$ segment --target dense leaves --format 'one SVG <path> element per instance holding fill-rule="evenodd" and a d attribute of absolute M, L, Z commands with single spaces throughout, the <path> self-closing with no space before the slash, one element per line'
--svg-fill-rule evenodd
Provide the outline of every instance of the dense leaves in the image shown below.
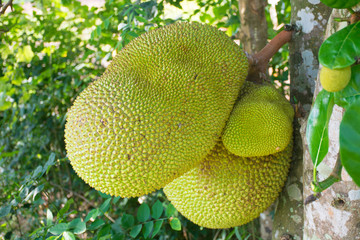
<path fill-rule="evenodd" d="M 359 100 L 360 98 L 360 65 L 356 65 L 351 68 L 351 79 L 349 83 L 346 88 L 341 91 L 334 93 L 334 98 L 335 104 L 336 104 L 342 107 L 347 108 L 354 102 Z"/>

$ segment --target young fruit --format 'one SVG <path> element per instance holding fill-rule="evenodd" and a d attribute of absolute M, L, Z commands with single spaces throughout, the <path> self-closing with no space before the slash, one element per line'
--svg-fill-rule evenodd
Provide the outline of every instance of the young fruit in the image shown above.
<path fill-rule="evenodd" d="M 329 92 L 336 92 L 341 90 L 345 88 L 349 82 L 351 77 L 351 68 L 349 65 L 349 67 L 338 69 L 330 69 L 326 67 L 323 67 L 320 72 L 320 81 L 323 88 Z"/>

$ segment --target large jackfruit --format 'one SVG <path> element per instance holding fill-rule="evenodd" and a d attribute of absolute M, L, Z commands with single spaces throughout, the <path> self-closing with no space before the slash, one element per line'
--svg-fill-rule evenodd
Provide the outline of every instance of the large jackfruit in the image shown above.
<path fill-rule="evenodd" d="M 230 152 L 239 156 L 249 157 L 258 156 L 263 156 L 275 153 L 283 150 L 288 145 L 292 138 L 292 122 L 294 115 L 294 111 L 291 105 L 281 93 L 273 86 L 269 84 L 264 84 L 260 85 L 250 82 L 246 82 L 240 94 L 239 99 L 236 103 L 227 123 L 222 136 L 223 143 Z"/>
<path fill-rule="evenodd" d="M 225 34 L 212 27 L 196 23 L 176 23 L 144 34 L 130 42 L 114 59 L 101 78 L 90 85 L 78 96 L 68 113 L 65 134 L 66 147 L 69 159 L 74 169 L 83 180 L 96 189 L 108 194 L 125 197 L 140 196 L 161 188 L 174 179 L 197 165 L 214 146 L 222 131 L 247 74 L 248 63 L 244 52 Z"/>
<path fill-rule="evenodd" d="M 286 179 L 290 163 L 292 148 L 291 143 L 281 152 L 266 156 L 249 158 L 237 156 L 229 152 L 220 141 L 206 158 L 202 161 L 200 165 L 173 181 L 164 188 L 166 196 L 180 213 L 193 222 L 203 227 L 212 228 L 228 228 L 238 226 L 246 223 L 256 218 L 267 208 L 268 208 L 277 197 L 283 186 Z"/>

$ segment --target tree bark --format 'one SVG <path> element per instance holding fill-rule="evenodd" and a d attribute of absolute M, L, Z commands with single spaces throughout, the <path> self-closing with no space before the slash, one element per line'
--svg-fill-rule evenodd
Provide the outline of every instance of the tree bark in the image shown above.
<path fill-rule="evenodd" d="M 303 188 L 303 158 L 309 155 L 303 145 L 303 141 L 305 134 L 306 118 L 309 113 L 311 107 L 319 65 L 317 56 L 319 48 L 324 38 L 326 25 L 331 12 L 331 9 L 320 3 L 320 0 L 310 0 L 306 1 L 300 0 L 291 1 L 292 12 L 291 23 L 295 24 L 302 30 L 298 33 L 295 33 L 292 40 L 289 44 L 289 49 L 290 57 L 289 61 L 290 77 L 291 84 L 290 85 L 290 100 L 296 107 L 296 117 L 294 121 L 294 147 L 293 158 L 288 179 L 278 201 L 274 220 L 273 233 L 273 239 L 291 239 L 298 240 L 303 238 L 304 221 Z"/>
<path fill-rule="evenodd" d="M 247 53 L 253 54 L 259 51 L 266 45 L 268 36 L 267 31 L 267 27 L 268 27 L 265 14 L 265 8 L 267 4 L 267 0 L 238 0 L 240 18 L 241 26 L 241 31 L 239 35 L 243 48 Z"/>
<path fill-rule="evenodd" d="M 343 168 L 342 175 L 342 181 L 336 183 L 321 193 L 320 199 L 305 206 L 304 240 L 310 239 L 327 240 L 335 239 L 350 240 L 355 240 L 360 239 L 360 190 Z M 339 151 L 339 128 L 344 110 L 336 105 L 329 123 L 329 152 L 318 168 L 318 177 L 319 181 L 326 179 L 330 174 L 335 165 Z M 349 12 L 345 10 L 338 10 L 334 9 L 329 21 L 326 32 L 326 38 L 338 30 L 346 26 L 346 22 L 341 23 L 334 21 L 334 18 L 345 18 L 350 16 Z M 313 165 L 310 156 L 306 155 L 304 161 L 304 196 L 312 195 L 311 186 Z M 321 85 L 317 80 L 315 92 L 315 96 L 321 89 Z"/>

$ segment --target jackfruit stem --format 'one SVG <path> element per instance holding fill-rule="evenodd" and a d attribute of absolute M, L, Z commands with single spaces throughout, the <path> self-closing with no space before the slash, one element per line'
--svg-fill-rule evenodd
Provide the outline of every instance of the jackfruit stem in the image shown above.
<path fill-rule="evenodd" d="M 257 53 L 253 55 L 248 55 L 249 67 L 249 71 L 247 81 L 251 81 L 257 83 L 261 83 L 265 78 L 269 62 L 272 57 L 278 52 L 281 47 L 290 41 L 292 37 L 293 29 L 289 30 L 283 30 L 278 34 L 261 50 Z"/>

